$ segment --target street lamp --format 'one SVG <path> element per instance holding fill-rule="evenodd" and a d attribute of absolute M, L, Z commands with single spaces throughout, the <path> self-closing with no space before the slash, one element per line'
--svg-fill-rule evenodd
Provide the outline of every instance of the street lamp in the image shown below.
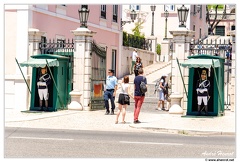
<path fill-rule="evenodd" d="M 186 27 L 186 23 L 185 25 L 186 22 L 189 10 L 190 9 L 186 8 L 183 4 L 181 7 L 176 10 L 178 10 L 178 14 L 179 22 L 180 23 L 179 27 Z"/>
<path fill-rule="evenodd" d="M 154 34 L 154 12 L 156 8 L 156 6 L 155 5 L 151 5 L 150 7 L 152 12 L 152 27 L 151 36 L 155 35 Z"/>
<path fill-rule="evenodd" d="M 167 38 L 167 19 L 169 15 L 169 13 L 166 9 L 164 13 L 165 19 L 165 36 L 164 40 L 168 39 Z"/>
<path fill-rule="evenodd" d="M 130 14 L 131 21 L 121 21 L 121 26 L 123 26 L 127 23 L 129 23 L 134 22 L 134 21 L 136 18 L 137 14 L 135 10 L 133 9 Z"/>
<path fill-rule="evenodd" d="M 89 9 L 87 9 L 84 7 L 85 8 L 81 8 L 81 10 L 78 10 L 80 22 L 81 26 L 79 27 L 83 28 L 87 28 L 87 24 L 89 13 Z"/>

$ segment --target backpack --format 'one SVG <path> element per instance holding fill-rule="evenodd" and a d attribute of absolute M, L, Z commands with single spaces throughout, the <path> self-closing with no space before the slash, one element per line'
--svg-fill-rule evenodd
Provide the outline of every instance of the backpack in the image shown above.
<path fill-rule="evenodd" d="M 160 79 L 159 78 L 155 84 L 155 89 L 154 93 L 155 95 L 156 91 L 159 91 L 160 82 L 161 78 Z"/>
<path fill-rule="evenodd" d="M 142 94 L 145 94 L 147 91 L 147 87 L 144 81 L 146 78 L 144 76 L 143 79 L 140 84 L 140 90 Z"/>

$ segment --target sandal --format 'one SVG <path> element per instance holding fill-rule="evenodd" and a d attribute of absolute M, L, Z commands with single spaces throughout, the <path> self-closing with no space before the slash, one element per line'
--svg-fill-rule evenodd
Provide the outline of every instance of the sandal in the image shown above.
<path fill-rule="evenodd" d="M 122 124 L 125 124 L 127 122 L 123 121 Z"/>
<path fill-rule="evenodd" d="M 118 121 L 115 121 L 115 124 L 118 124 Z"/>

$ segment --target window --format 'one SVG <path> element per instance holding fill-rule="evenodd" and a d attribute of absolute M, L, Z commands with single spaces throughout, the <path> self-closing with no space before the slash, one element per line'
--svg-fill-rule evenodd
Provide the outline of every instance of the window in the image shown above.
<path fill-rule="evenodd" d="M 216 29 L 215 35 L 225 36 L 225 26 L 216 26 L 216 28 L 215 31 Z"/>
<path fill-rule="evenodd" d="M 235 25 L 232 25 L 231 28 L 231 30 L 235 30 Z"/>
<path fill-rule="evenodd" d="M 82 5 L 81 8 L 85 8 L 88 9 L 88 5 Z"/>
<path fill-rule="evenodd" d="M 140 10 L 140 5 L 130 5 L 129 8 L 131 10 L 135 10 L 136 11 Z"/>
<path fill-rule="evenodd" d="M 193 31 L 197 30 L 194 28 L 196 28 L 194 24 L 193 27 Z M 195 37 L 195 34 L 192 36 Z"/>
<path fill-rule="evenodd" d="M 170 11 L 175 11 L 175 6 L 173 5 L 164 5 L 164 11 L 167 11 L 165 10 Z"/>
<path fill-rule="evenodd" d="M 59 39 L 57 39 L 57 47 L 59 48 L 63 48 L 64 46 L 65 40 Z"/>
<path fill-rule="evenodd" d="M 202 38 L 202 29 L 200 27 L 199 32 L 199 38 Z"/>
<path fill-rule="evenodd" d="M 114 49 L 112 49 L 112 68 L 115 72 L 116 70 L 116 59 L 117 51 Z"/>
<path fill-rule="evenodd" d="M 101 5 L 101 18 L 107 19 L 106 18 L 106 5 Z"/>
<path fill-rule="evenodd" d="M 42 43 L 46 43 L 47 41 L 46 37 L 45 36 L 41 36 L 41 41 Z"/>
<path fill-rule="evenodd" d="M 113 5 L 113 22 L 117 22 L 118 14 L 118 5 Z"/>
<path fill-rule="evenodd" d="M 201 20 L 202 16 L 202 5 L 200 5 L 200 17 L 199 17 Z"/>

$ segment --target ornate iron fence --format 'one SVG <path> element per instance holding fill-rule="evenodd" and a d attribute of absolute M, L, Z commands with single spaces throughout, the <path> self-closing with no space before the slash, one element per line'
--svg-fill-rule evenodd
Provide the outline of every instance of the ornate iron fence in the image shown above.
<path fill-rule="evenodd" d="M 207 39 L 203 41 L 202 40 L 198 40 L 198 41 L 193 40 L 190 45 L 190 54 L 193 55 L 199 55 L 204 54 L 208 55 L 224 57 L 225 58 L 229 58 L 231 61 L 232 44 L 230 43 L 230 39 Z"/>
<path fill-rule="evenodd" d="M 51 39 L 49 39 L 48 43 L 46 39 L 42 39 L 42 42 L 39 43 L 39 48 L 42 54 L 53 54 L 57 52 L 58 52 L 60 56 L 61 55 L 68 56 L 73 54 L 70 54 L 74 52 L 74 43 L 72 39 L 71 42 L 68 38 L 68 41 L 64 40 L 55 40 L 53 38 L 51 42 Z"/>
<path fill-rule="evenodd" d="M 145 50 L 152 51 L 152 40 L 150 39 L 146 39 L 143 37 L 137 36 L 123 32 L 123 46 L 127 46 L 136 48 Z"/>

